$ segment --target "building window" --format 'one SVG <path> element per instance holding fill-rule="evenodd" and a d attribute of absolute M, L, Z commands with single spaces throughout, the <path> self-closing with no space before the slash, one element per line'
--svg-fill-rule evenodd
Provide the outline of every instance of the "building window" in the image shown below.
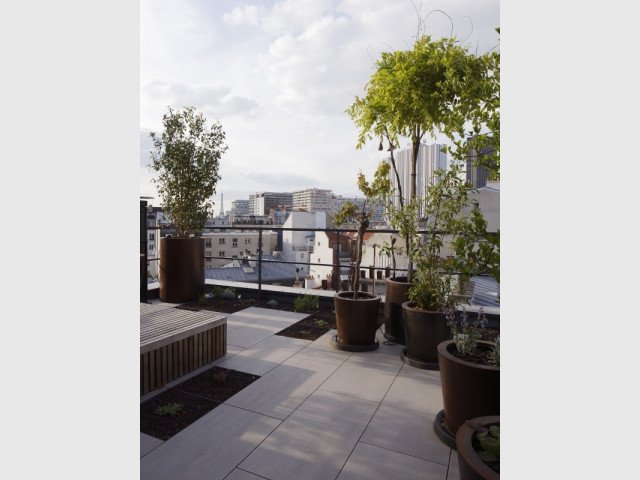
<path fill-rule="evenodd" d="M 237 248 L 238 246 L 238 240 L 237 238 L 233 238 L 232 241 L 232 247 L 233 247 Z"/>
<path fill-rule="evenodd" d="M 211 239 L 206 239 L 205 244 L 206 247 L 209 248 L 211 247 Z"/>
<path fill-rule="evenodd" d="M 245 238 L 245 245 L 250 244 L 251 244 L 251 238 Z"/>
<path fill-rule="evenodd" d="M 155 240 L 155 233 L 151 233 L 150 235 L 149 233 L 149 240 L 151 241 Z"/>
<path fill-rule="evenodd" d="M 304 259 L 305 255 L 304 253 L 301 253 L 300 256 L 301 259 Z"/>
<path fill-rule="evenodd" d="M 224 257 L 226 256 L 225 251 L 220 251 L 218 255 L 220 257 Z"/>
<path fill-rule="evenodd" d="M 219 238 L 219 244 L 225 244 L 225 238 Z"/>

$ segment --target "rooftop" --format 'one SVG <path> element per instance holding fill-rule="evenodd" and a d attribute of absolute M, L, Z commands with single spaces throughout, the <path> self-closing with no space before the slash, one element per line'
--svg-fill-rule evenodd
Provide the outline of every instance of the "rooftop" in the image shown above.
<path fill-rule="evenodd" d="M 436 414 L 443 408 L 439 372 L 419 369 L 403 363 L 401 356 L 403 346 L 389 343 L 379 329 L 377 336 L 381 347 L 371 352 L 348 352 L 335 349 L 330 345 L 335 329 L 314 341 L 277 336 L 277 332 L 304 318 L 309 314 L 250 307 L 237 313 L 227 314 L 227 354 L 204 368 L 210 368 L 215 365 L 257 375 L 259 379 L 168 440 L 164 441 L 140 433 L 140 479 L 256 479 L 260 478 L 313 479 L 458 479 L 457 453 L 438 439 L 432 427 Z"/>

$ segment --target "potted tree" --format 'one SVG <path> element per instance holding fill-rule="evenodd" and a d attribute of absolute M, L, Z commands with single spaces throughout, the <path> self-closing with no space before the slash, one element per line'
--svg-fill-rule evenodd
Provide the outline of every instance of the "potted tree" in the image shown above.
<path fill-rule="evenodd" d="M 481 76 L 484 70 L 482 65 L 474 60 L 465 47 L 453 38 L 444 38 L 433 41 L 430 36 L 420 34 L 425 26 L 422 18 L 418 26 L 419 33 L 412 48 L 405 51 L 383 52 L 367 85 L 364 98 L 357 97 L 347 112 L 360 130 L 356 148 L 361 148 L 368 140 L 380 138 L 379 150 L 383 150 L 383 138 L 389 143 L 390 160 L 396 181 L 396 200 L 390 199 L 388 210 L 392 227 L 398 229 L 405 242 L 408 261 L 406 274 L 385 279 L 385 338 L 401 344 L 405 344 L 405 336 L 401 304 L 408 300 L 408 291 L 413 285 L 413 252 L 412 243 L 415 237 L 414 233 L 419 217 L 416 207 L 418 198 L 417 185 L 417 164 L 422 140 L 427 133 L 433 138 L 438 131 L 458 131 L 458 126 L 463 125 L 466 118 L 457 114 L 452 107 L 458 105 L 461 98 L 468 98 L 461 91 L 475 84 L 471 80 Z M 409 138 L 412 146 L 411 176 L 410 191 L 404 193 L 394 158 L 394 150 L 402 137 Z"/>
<path fill-rule="evenodd" d="M 365 351 L 377 349 L 379 345 L 375 337 L 378 326 L 378 317 L 380 309 L 381 297 L 373 293 L 362 292 L 359 288 L 360 282 L 359 272 L 362 258 L 364 235 L 370 223 L 376 203 L 381 201 L 388 192 L 391 184 L 388 179 L 389 167 L 388 162 L 382 162 L 375 172 L 373 181 L 370 185 L 361 171 L 358 176 L 358 188 L 364 194 L 364 199 L 360 207 L 352 202 L 346 202 L 333 217 L 336 226 L 345 225 L 350 218 L 358 224 L 354 266 L 351 276 L 351 290 L 336 292 L 334 298 L 337 334 L 332 341 L 332 345 L 340 350 L 355 351 Z"/>
<path fill-rule="evenodd" d="M 159 174 L 154 179 L 164 208 L 176 231 L 176 237 L 165 237 L 160 239 L 160 258 L 159 263 L 160 299 L 166 302 L 179 303 L 198 300 L 204 285 L 204 238 L 195 236 L 204 228 L 207 218 L 213 215 L 213 197 L 220 177 L 218 172 L 221 156 L 228 148 L 225 142 L 225 133 L 217 121 L 208 129 L 206 118 L 193 107 L 187 107 L 180 111 L 175 111 L 170 107 L 163 117 L 164 132 L 159 136 L 154 132 L 149 133 L 153 143 L 150 169 Z"/>
<path fill-rule="evenodd" d="M 457 318 L 453 309 L 446 309 L 445 314 L 454 339 L 441 342 L 437 348 L 439 360 L 443 400 L 443 410 L 438 413 L 434 421 L 434 431 L 443 442 L 452 448 L 456 448 L 456 434 L 465 421 L 473 418 L 500 414 L 500 345 L 498 336 L 495 342 L 483 341 L 487 320 L 481 307 L 476 319 L 470 320 L 463 309 L 461 320 Z"/>

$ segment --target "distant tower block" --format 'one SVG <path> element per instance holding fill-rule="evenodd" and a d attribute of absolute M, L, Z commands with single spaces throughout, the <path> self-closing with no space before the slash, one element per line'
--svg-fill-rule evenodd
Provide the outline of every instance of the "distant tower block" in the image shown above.
<path fill-rule="evenodd" d="M 220 216 L 222 216 L 224 215 L 223 198 L 223 193 L 221 193 L 220 210 Z"/>

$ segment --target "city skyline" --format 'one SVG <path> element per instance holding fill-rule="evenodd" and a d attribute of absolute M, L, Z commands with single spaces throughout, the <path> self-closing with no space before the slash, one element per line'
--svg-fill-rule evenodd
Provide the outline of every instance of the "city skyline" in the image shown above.
<path fill-rule="evenodd" d="M 378 151 L 378 142 L 370 142 L 361 150 L 356 149 L 357 129 L 344 111 L 364 90 L 381 52 L 410 48 L 417 32 L 420 11 L 426 32 L 434 38 L 453 35 L 479 53 L 498 48 L 499 1 L 435 1 L 421 7 L 410 1 L 317 0 L 234 2 L 207 4 L 198 1 L 164 3 L 161 8 L 154 2 L 142 0 L 140 14 L 140 195 L 152 197 L 150 203 L 160 205 L 160 200 L 150 179 L 154 176 L 146 166 L 149 162 L 149 131 L 162 131 L 161 119 L 168 106 L 177 109 L 192 105 L 211 122 L 218 120 L 226 133 L 229 150 L 221 159 L 214 211 L 219 212 L 221 193 L 227 206 L 234 200 L 247 199 L 250 193 L 260 191 L 291 191 L 309 188 L 330 189 L 337 194 L 357 196 L 356 176 L 360 170 L 369 178 L 387 153 Z M 425 138 L 428 143 L 444 143 L 444 138 Z"/>

